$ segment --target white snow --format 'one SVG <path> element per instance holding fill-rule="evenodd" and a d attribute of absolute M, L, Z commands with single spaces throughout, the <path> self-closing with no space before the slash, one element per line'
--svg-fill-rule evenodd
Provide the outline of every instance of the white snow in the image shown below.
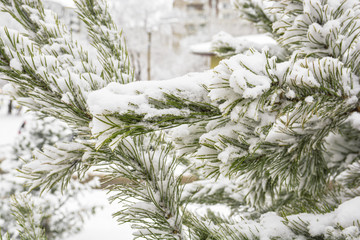
<path fill-rule="evenodd" d="M 229 80 L 230 84 L 230 85 L 234 90 L 236 92 L 243 95 L 244 98 L 250 98 L 255 99 L 269 89 L 271 85 L 271 81 L 268 77 L 264 76 L 261 76 L 257 75 L 250 71 L 245 69 L 241 69 L 243 70 L 238 70 L 234 71 Z M 254 87 L 248 87 L 250 86 L 248 85 L 252 86 Z"/>
<path fill-rule="evenodd" d="M 174 108 L 165 110 L 152 108 L 148 102 L 147 98 L 164 99 L 163 95 L 166 93 L 177 95 L 180 91 L 183 96 L 194 101 L 201 101 L 206 98 L 206 93 L 201 85 L 204 82 L 211 77 L 211 72 L 191 74 L 182 77 L 169 80 L 157 81 L 139 81 L 127 84 L 111 83 L 106 87 L 93 92 L 89 95 L 88 102 L 90 110 L 94 115 L 103 113 L 114 112 L 121 114 L 130 111 L 134 111 L 138 114 L 144 114 L 149 118 L 160 115 L 169 114 L 180 114 L 181 110 Z"/>
<path fill-rule="evenodd" d="M 130 224 L 118 225 L 115 220 L 112 216 L 112 214 L 119 210 L 116 203 L 108 204 L 106 192 L 102 190 L 90 192 L 88 196 L 84 196 L 84 201 L 94 202 L 94 204 L 103 205 L 103 209 L 99 211 L 93 216 L 86 220 L 83 230 L 78 234 L 65 240 L 96 240 L 100 239 L 113 240 L 129 240 L 133 239 L 132 232 L 134 231 L 131 228 Z"/>
<path fill-rule="evenodd" d="M 0 150 L 2 146 L 3 147 L 10 145 L 14 140 L 17 135 L 21 125 L 25 119 L 21 116 L 17 115 L 7 115 L 7 106 L 9 98 L 6 96 L 0 94 Z"/>
<path fill-rule="evenodd" d="M 283 222 L 282 224 L 283 219 L 275 213 L 273 212 L 269 212 L 261 216 L 260 224 L 265 227 L 260 232 L 260 239 L 271 239 L 272 237 L 276 238 L 275 237 L 283 239 L 289 239 L 295 235 L 288 228 L 284 227 Z"/>
<path fill-rule="evenodd" d="M 214 54 L 212 50 L 212 49 L 211 45 L 212 46 L 211 42 L 204 42 L 206 43 L 201 43 L 190 46 L 190 49 L 192 53 L 201 54 Z"/>
<path fill-rule="evenodd" d="M 0 117 L 0 123 L 1 121 L 0 128 L 0 146 L 4 146 L 10 144 L 15 138 L 22 123 L 23 123 L 24 119 L 20 116 L 13 115 L 9 116 L 1 112 Z"/>
<path fill-rule="evenodd" d="M 336 210 L 336 221 L 341 224 L 340 225 L 344 227 L 344 228 L 349 227 L 359 222 L 360 218 L 360 208 L 359 210 L 360 204 L 360 197 L 356 197 L 340 205 Z"/>
<path fill-rule="evenodd" d="M 310 103 L 312 103 L 314 100 L 313 96 L 309 96 L 305 98 L 305 102 Z"/>
<path fill-rule="evenodd" d="M 191 53 L 192 52 L 198 54 L 213 54 L 214 52 L 213 47 L 214 49 L 214 41 L 219 41 L 220 40 L 223 42 L 231 43 L 232 46 L 245 45 L 247 49 L 254 47 L 255 45 L 276 44 L 276 41 L 270 37 L 264 34 L 246 35 L 238 37 L 233 37 L 230 35 L 226 33 L 222 32 L 219 33 L 214 37 L 213 41 L 201 43 L 190 46 Z"/>
<path fill-rule="evenodd" d="M 22 70 L 22 65 L 19 61 L 19 60 L 15 58 L 11 60 L 10 63 L 10 67 L 21 72 Z"/>
<path fill-rule="evenodd" d="M 347 120 L 351 125 L 354 129 L 360 130 L 360 113 L 356 112 L 352 112 L 354 113 L 351 113 Z"/>
<path fill-rule="evenodd" d="M 296 215 L 288 216 L 287 218 L 292 221 L 299 221 L 299 218 L 309 223 L 308 228 L 310 233 L 314 236 L 322 234 L 328 234 L 327 232 L 329 231 L 337 233 L 334 228 L 339 224 L 344 230 L 341 231 L 353 232 L 353 227 L 359 222 L 360 218 L 360 213 L 359 209 L 360 203 L 360 197 L 356 197 L 343 203 L 334 211 L 329 213 L 323 214 L 306 214 L 304 213 Z"/>

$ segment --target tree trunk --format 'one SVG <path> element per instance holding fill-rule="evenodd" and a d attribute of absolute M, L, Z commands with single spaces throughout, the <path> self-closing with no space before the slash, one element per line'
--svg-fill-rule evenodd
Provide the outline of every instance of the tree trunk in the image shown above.
<path fill-rule="evenodd" d="M 12 104 L 13 106 L 12 100 L 10 100 L 8 106 L 8 114 L 11 115 L 12 113 L 12 107 L 13 109 Z"/>
<path fill-rule="evenodd" d="M 152 34 L 150 30 L 148 33 L 148 41 L 147 58 L 147 80 L 151 80 L 151 40 Z"/>

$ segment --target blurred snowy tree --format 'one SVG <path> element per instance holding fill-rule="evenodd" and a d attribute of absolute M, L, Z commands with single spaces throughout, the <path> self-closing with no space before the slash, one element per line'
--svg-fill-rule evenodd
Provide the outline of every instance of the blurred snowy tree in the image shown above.
<path fill-rule="evenodd" d="M 360 184 L 359 140 L 360 124 L 359 102 L 360 90 L 360 2 L 356 0 L 285 0 L 277 1 L 243 0 L 233 1 L 245 17 L 271 36 L 278 44 L 279 51 L 269 50 L 270 46 L 247 49 L 243 46 L 234 46 L 231 52 L 234 56 L 223 61 L 213 70 L 164 81 L 135 81 L 133 69 L 129 60 L 123 35 L 117 28 L 104 1 L 78 0 L 77 4 L 82 20 L 87 24 L 92 43 L 98 52 L 100 64 L 93 64 L 86 51 L 70 38 L 68 31 L 51 12 L 44 10 L 40 0 L 1 0 L 5 9 L 26 28 L 21 32 L 6 29 L 0 30 L 0 69 L 12 83 L 6 86 L 6 92 L 33 111 L 61 119 L 74 130 L 72 142 L 57 143 L 56 147 L 45 147 L 23 170 L 31 180 L 33 189 L 49 190 L 59 183 L 64 190 L 75 174 L 81 179 L 91 166 L 101 166 L 111 180 L 121 177 L 129 178 L 129 184 L 111 186 L 112 200 L 120 202 L 119 210 L 115 215 L 120 223 L 133 222 L 134 238 L 158 239 L 360 239 Z M 230 215 L 214 213 L 210 207 L 205 215 L 191 210 L 199 204 L 207 206 L 222 204 L 229 207 Z M 182 186 L 181 169 L 186 169 L 185 174 L 195 175 L 198 181 Z M 20 219 L 26 219 L 27 214 L 19 214 Z"/>
<path fill-rule="evenodd" d="M 19 135 L 15 140 L 11 157 L 10 161 L 15 162 L 21 165 L 32 160 L 32 152 L 36 150 L 40 150 L 47 145 L 51 146 L 60 141 L 66 140 L 71 141 L 72 136 L 72 132 L 67 126 L 67 125 L 53 118 L 49 118 L 39 119 L 35 116 L 28 116 L 26 121 L 24 122 L 19 130 Z"/>
<path fill-rule="evenodd" d="M 14 196 L 28 191 L 27 182 L 26 178 L 19 178 L 17 169 L 19 169 L 26 163 L 31 162 L 34 151 L 39 151 L 44 147 L 49 147 L 60 141 L 71 141 L 72 135 L 72 131 L 62 122 L 53 118 L 38 119 L 35 115 L 30 115 L 22 126 L 16 139 L 11 152 L 7 158 L 1 162 L 0 187 L 0 229 L 4 232 L 8 232 L 13 239 L 24 239 L 19 231 L 16 219 L 12 214 L 14 210 L 12 207 Z M 44 229 L 44 233 L 47 239 L 63 239 L 64 237 L 73 235 L 81 229 L 84 217 L 90 214 L 95 210 L 95 206 L 83 203 L 80 199 L 82 194 L 87 191 L 90 191 L 92 186 L 96 186 L 96 180 L 95 182 L 84 184 L 76 181 L 72 181 L 66 191 L 62 192 L 58 188 L 53 188 L 50 192 L 40 195 L 39 189 L 34 189 L 31 193 L 32 206 L 41 212 L 40 219 L 40 227 Z M 26 201 L 16 201 L 17 208 L 21 210 L 27 205 L 29 200 L 27 196 Z"/>

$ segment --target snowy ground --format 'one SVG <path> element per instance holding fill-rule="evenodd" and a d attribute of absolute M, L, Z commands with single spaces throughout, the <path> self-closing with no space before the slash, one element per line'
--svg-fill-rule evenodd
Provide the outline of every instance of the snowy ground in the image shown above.
<path fill-rule="evenodd" d="M 128 240 L 132 239 L 130 224 L 119 226 L 111 215 L 119 208 L 114 204 L 110 205 L 107 200 L 106 192 L 101 190 L 94 190 L 93 192 L 89 192 L 87 195 L 83 196 L 85 201 L 103 206 L 95 215 L 87 219 L 82 232 L 65 240 L 96 240 L 100 239 L 113 240 Z M 15 115 L 6 115 L 7 107 L 0 103 L 0 158 L 4 157 L 18 133 L 20 127 L 24 120 L 23 116 Z M 0 95 L 0 102 L 3 98 L 3 103 L 8 100 L 2 95 Z"/>
<path fill-rule="evenodd" d="M 111 215 L 118 210 L 116 204 L 110 205 L 107 201 L 106 195 L 105 191 L 99 190 L 88 194 L 90 195 L 83 197 L 87 200 L 99 205 L 104 205 L 103 209 L 98 211 L 96 215 L 87 220 L 85 225 L 83 231 L 77 235 L 67 239 L 68 240 L 96 240 L 100 239 L 113 240 L 128 240 L 133 239 L 132 234 L 132 230 L 130 224 L 118 225 Z"/>
<path fill-rule="evenodd" d="M 7 115 L 7 106 L 9 98 L 8 97 L 1 94 L 0 95 L 0 148 L 5 146 L 9 146 L 13 141 L 17 134 L 20 127 L 24 120 L 23 117 L 16 115 Z"/>
<path fill-rule="evenodd" d="M 12 142 L 18 133 L 18 131 L 20 127 L 23 122 L 23 118 L 19 116 L 9 116 L 5 114 L 1 113 L 0 114 L 0 146 L 9 146 Z"/>
<path fill-rule="evenodd" d="M 11 144 L 14 140 L 18 133 L 18 131 L 24 120 L 21 116 L 12 115 L 10 116 L 7 115 L 7 104 L 6 104 L 8 100 L 7 98 L 0 94 L 0 160 L 1 160 L 5 157 L 7 152 L 11 146 Z"/>

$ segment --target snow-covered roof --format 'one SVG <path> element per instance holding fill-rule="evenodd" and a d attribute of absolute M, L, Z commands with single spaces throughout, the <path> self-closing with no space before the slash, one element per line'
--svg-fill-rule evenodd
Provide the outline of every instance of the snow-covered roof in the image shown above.
<path fill-rule="evenodd" d="M 236 38 L 239 39 L 237 40 L 243 39 L 259 44 L 276 44 L 276 41 L 272 38 L 265 34 L 256 34 L 254 35 L 248 35 Z"/>
<path fill-rule="evenodd" d="M 254 35 L 246 35 L 234 38 L 236 41 L 241 43 L 243 41 L 250 42 L 256 44 L 276 44 L 276 41 L 270 37 L 264 34 L 258 34 Z M 205 55 L 214 55 L 214 51 L 212 49 L 212 42 L 206 42 L 204 43 L 197 44 L 190 46 L 190 48 L 191 52 L 196 54 Z"/>
<path fill-rule="evenodd" d="M 190 48 L 191 52 L 196 54 L 207 55 L 212 55 L 214 54 L 211 49 L 211 42 L 206 42 L 204 43 L 197 44 L 190 46 Z"/>
<path fill-rule="evenodd" d="M 76 8 L 76 6 L 73 0 L 44 0 L 47 2 L 51 2 L 59 4 L 66 8 Z"/>

